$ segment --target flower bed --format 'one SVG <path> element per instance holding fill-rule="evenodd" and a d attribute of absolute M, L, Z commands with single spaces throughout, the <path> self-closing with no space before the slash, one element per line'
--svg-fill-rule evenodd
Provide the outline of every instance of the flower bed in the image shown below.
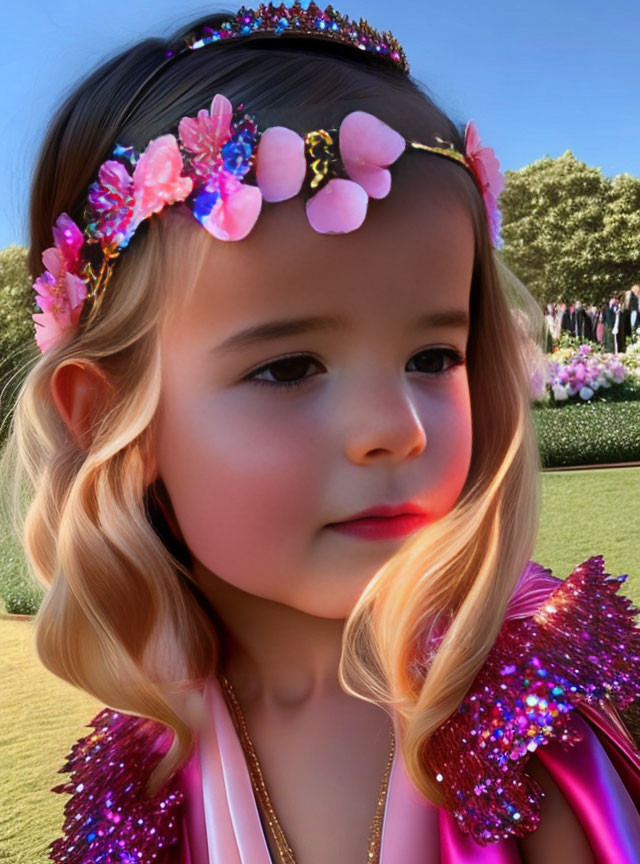
<path fill-rule="evenodd" d="M 638 334 L 636 339 L 630 344 L 628 346 L 624 354 L 618 355 L 621 361 L 632 376 L 635 376 L 640 382 L 640 331 L 637 331 Z"/>
<path fill-rule="evenodd" d="M 561 405 L 601 401 L 619 401 L 640 399 L 640 341 L 631 345 L 625 353 L 613 354 L 602 351 L 600 347 L 585 343 L 575 347 L 561 347 L 546 356 L 546 366 L 532 371 L 531 394 L 534 407 Z"/>

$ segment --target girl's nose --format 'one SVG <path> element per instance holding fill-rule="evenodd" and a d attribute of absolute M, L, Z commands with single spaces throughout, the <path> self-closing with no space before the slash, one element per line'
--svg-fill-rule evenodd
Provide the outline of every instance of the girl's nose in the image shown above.
<path fill-rule="evenodd" d="M 354 463 L 365 463 L 377 458 L 396 462 L 419 456 L 426 446 L 426 430 L 407 386 L 397 383 L 386 386 L 379 383 L 368 387 L 362 386 L 348 398 L 350 403 L 343 415 L 346 419 L 345 450 L 347 457 Z"/>

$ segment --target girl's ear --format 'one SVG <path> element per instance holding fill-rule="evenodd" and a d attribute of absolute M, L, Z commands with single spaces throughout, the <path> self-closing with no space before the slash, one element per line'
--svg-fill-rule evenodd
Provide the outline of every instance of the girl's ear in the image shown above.
<path fill-rule="evenodd" d="M 61 418 L 79 447 L 85 451 L 89 448 L 92 438 L 92 424 L 95 416 L 109 401 L 113 388 L 105 374 L 92 364 L 80 363 L 76 361 L 70 361 L 61 365 L 55 370 L 51 382 L 52 397 Z"/>

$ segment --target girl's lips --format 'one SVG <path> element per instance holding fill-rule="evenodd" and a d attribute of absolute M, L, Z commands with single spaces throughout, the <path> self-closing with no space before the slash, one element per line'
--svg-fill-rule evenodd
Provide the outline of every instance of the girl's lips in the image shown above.
<path fill-rule="evenodd" d="M 403 514 L 395 517 L 372 517 L 337 523 L 331 523 L 327 526 L 339 532 L 364 539 L 385 539 L 405 536 L 426 525 L 429 521 L 427 515 L 417 514 Z"/>

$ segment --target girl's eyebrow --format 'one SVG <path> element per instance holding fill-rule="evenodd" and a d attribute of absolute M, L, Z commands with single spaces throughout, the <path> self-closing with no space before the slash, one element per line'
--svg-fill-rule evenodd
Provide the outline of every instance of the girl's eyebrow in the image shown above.
<path fill-rule="evenodd" d="M 347 320 L 333 316 L 314 316 L 312 317 L 274 320 L 246 328 L 236 333 L 212 349 L 211 354 L 225 354 L 257 343 L 320 330 L 345 330 L 348 326 Z M 467 328 L 469 324 L 469 315 L 465 309 L 447 309 L 427 313 L 416 320 L 413 325 L 416 330 L 431 327 Z"/>

